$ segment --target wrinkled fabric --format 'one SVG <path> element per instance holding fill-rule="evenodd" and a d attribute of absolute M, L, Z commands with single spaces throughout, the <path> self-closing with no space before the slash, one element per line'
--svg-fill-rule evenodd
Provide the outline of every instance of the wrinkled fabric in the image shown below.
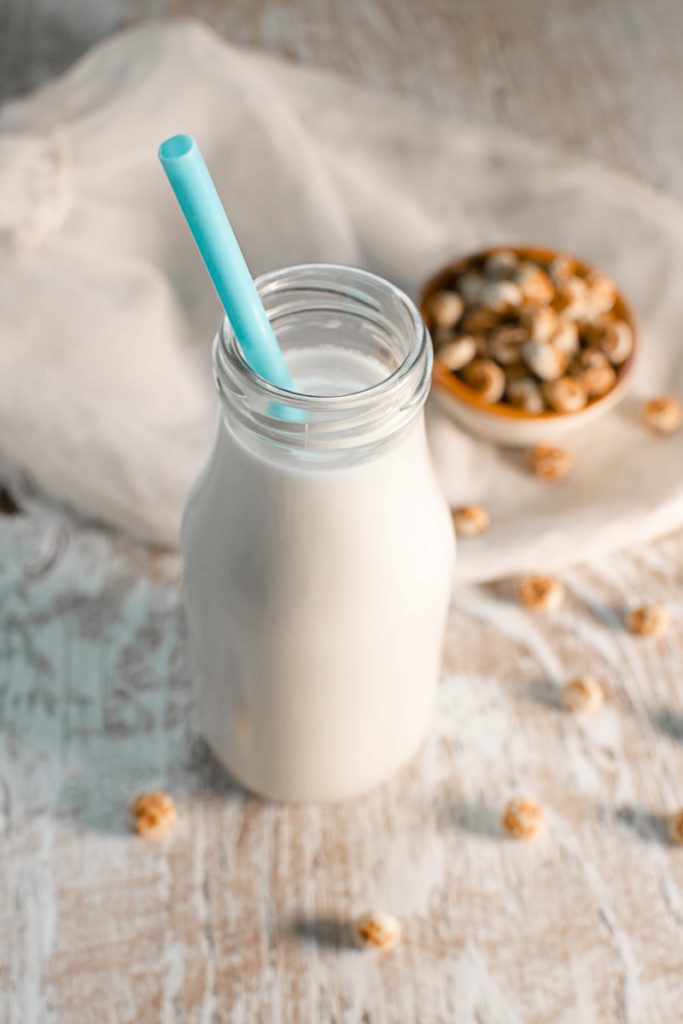
<path fill-rule="evenodd" d="M 155 155 L 160 140 L 179 131 L 196 135 L 254 274 L 298 262 L 329 261 L 360 265 L 386 276 L 414 295 L 421 281 L 448 259 L 488 244 L 534 243 L 573 251 L 611 273 L 639 312 L 643 348 L 630 395 L 612 414 L 570 439 L 577 463 L 569 479 L 551 484 L 531 478 L 518 454 L 467 436 L 430 401 L 427 426 L 438 472 L 450 503 L 483 502 L 492 515 L 490 532 L 460 544 L 459 578 L 477 581 L 529 569 L 552 568 L 683 526 L 683 433 L 662 440 L 638 424 L 638 401 L 662 390 L 683 397 L 683 208 L 638 183 L 498 132 L 462 123 L 329 76 L 227 45 L 202 24 L 186 20 L 145 25 L 114 37 L 30 97 L 7 104 L 0 112 L 0 458 L 5 468 L 23 471 L 42 491 L 80 511 L 154 543 L 176 546 L 183 502 L 211 447 L 216 415 L 209 351 L 221 311 Z"/>

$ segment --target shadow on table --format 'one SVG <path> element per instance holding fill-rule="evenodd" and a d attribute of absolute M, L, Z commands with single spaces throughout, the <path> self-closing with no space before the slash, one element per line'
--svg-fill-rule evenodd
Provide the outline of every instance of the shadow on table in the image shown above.
<path fill-rule="evenodd" d="M 501 836 L 499 818 L 499 812 L 487 805 L 477 802 L 454 801 L 445 805 L 438 814 L 439 821 L 442 827 L 482 838 L 499 840 Z"/>
<path fill-rule="evenodd" d="M 184 766 L 186 774 L 182 781 L 181 788 L 192 795 L 206 798 L 223 800 L 229 797 L 236 797 L 243 801 L 260 804 L 267 803 L 264 799 L 250 792 L 234 778 L 217 758 L 205 740 L 198 736 L 191 741 L 189 756 Z"/>
<path fill-rule="evenodd" d="M 678 741 L 683 741 L 683 714 L 666 707 L 661 708 L 648 708 L 648 716 L 653 726 L 660 732 L 664 734 L 671 739 Z"/>
<path fill-rule="evenodd" d="M 605 817 L 612 817 L 630 833 L 635 837 L 644 842 L 657 845 L 668 846 L 672 845 L 669 833 L 669 820 L 665 814 L 653 812 L 648 809 L 627 805 L 623 805 L 615 809 L 601 808 Z"/>
<path fill-rule="evenodd" d="M 203 740 L 197 737 L 190 740 L 185 758 L 170 764 L 161 772 L 139 766 L 136 773 L 124 764 L 118 776 L 111 760 L 98 764 L 91 764 L 89 770 L 73 775 L 63 786 L 57 809 L 57 817 L 71 819 L 78 828 L 111 836 L 130 836 L 130 808 L 136 797 L 145 792 L 160 790 L 167 792 L 180 804 L 187 799 L 198 799 L 208 802 L 233 800 L 242 803 L 264 804 L 262 799 L 250 793 L 226 771 Z"/>
<path fill-rule="evenodd" d="M 561 705 L 559 700 L 560 690 L 560 686 L 555 682 L 549 679 L 536 679 L 527 681 L 524 685 L 523 693 L 529 702 L 535 705 L 539 705 L 546 709 L 560 712 L 564 710 Z"/>
<path fill-rule="evenodd" d="M 354 938 L 352 927 L 348 921 L 332 916 L 321 916 L 309 917 L 302 916 L 293 918 L 285 927 L 287 933 L 301 942 L 311 945 L 336 950 L 353 949 L 357 948 Z"/>
<path fill-rule="evenodd" d="M 585 610 L 591 616 L 602 625 L 606 626 L 615 631 L 624 633 L 628 632 L 625 620 L 625 610 L 623 604 L 598 601 L 594 601 L 587 599 L 582 599 L 582 605 Z"/>

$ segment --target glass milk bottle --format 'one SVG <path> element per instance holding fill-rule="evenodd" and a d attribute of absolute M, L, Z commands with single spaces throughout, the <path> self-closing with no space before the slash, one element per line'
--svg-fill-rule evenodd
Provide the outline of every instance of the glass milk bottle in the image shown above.
<path fill-rule="evenodd" d="M 359 794 L 389 777 L 413 756 L 424 738 L 433 705 L 451 584 L 454 543 L 450 514 L 434 473 L 424 429 L 423 406 L 429 389 L 432 363 L 430 340 L 417 310 L 404 294 L 385 281 L 361 270 L 329 265 L 291 267 L 259 278 L 258 289 L 298 390 L 282 391 L 251 371 L 226 320 L 220 328 L 212 355 L 222 410 L 214 450 L 187 503 L 182 530 L 187 616 L 195 670 L 199 674 L 201 729 L 215 755 L 242 784 L 264 795 L 283 800 L 330 800 Z"/>

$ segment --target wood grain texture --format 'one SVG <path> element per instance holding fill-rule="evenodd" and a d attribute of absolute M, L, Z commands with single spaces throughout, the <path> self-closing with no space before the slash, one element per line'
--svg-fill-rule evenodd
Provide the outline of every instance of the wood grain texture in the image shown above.
<path fill-rule="evenodd" d="M 437 714 L 429 741 L 415 764 L 388 786 L 362 800 L 333 807 L 282 808 L 251 799 L 225 777 L 196 736 L 192 679 L 186 655 L 178 559 L 152 553 L 114 536 L 37 513 L 0 516 L 0 1021 L 15 1024 L 215 1024 L 219 1022 L 386 1024 L 650 1024 L 679 1020 L 683 1001 L 683 852 L 668 844 L 665 815 L 683 802 L 683 535 L 565 573 L 568 604 L 552 617 L 534 617 L 516 607 L 509 583 L 457 591 L 451 617 Z M 671 0 L 573 0 L 564 4 L 494 0 L 346 0 L 230 0 L 97 0 L 5 0 L 0 7 L 0 95 L 24 93 L 121 25 L 162 13 L 198 13 L 233 41 L 341 71 L 383 89 L 414 95 L 425 103 L 597 156 L 683 197 L 683 125 L 672 107 L 683 86 L 682 9 Z M 169 788 L 179 804 L 180 826 L 169 840 L 153 845 L 128 834 L 126 809 L 137 792 L 151 786 Z M 350 946 L 351 915 L 375 904 L 400 916 L 405 940 L 388 956 L 361 953 Z M 546 832 L 532 844 L 504 841 L 498 833 L 498 814 L 508 795 L 535 794 L 547 812 Z M 558 710 L 557 689 L 566 676 L 585 669 L 603 675 L 610 693 L 606 708 L 586 720 Z M 674 627 L 661 642 L 637 641 L 623 630 L 624 609 L 648 599 L 664 600 L 674 612 Z"/>
<path fill-rule="evenodd" d="M 67 66 L 90 46 L 117 28 L 164 14 L 192 14 L 212 25 L 229 41 L 344 73 L 373 86 L 417 98 L 426 105 L 489 124 L 501 125 L 568 150 L 588 154 L 683 197 L 680 154 L 683 149 L 683 121 L 677 114 L 683 74 L 683 12 L 676 0 L 577 0 L 549 4 L 540 0 L 350 0 L 340 3 L 330 0 L 59 0 L 2 0 L 0 7 L 0 99 L 27 91 Z"/>
<path fill-rule="evenodd" d="M 683 999 L 683 852 L 668 843 L 665 814 L 683 804 L 683 654 L 682 547 L 680 536 L 564 575 L 571 597 L 553 617 L 533 616 L 516 606 L 509 583 L 458 591 L 452 613 L 437 714 L 429 741 L 414 765 L 388 786 L 362 800 L 326 808 L 272 806 L 247 796 L 222 773 L 195 735 L 192 688 L 179 595 L 180 562 L 97 532 L 15 515 L 0 529 L 1 735 L 0 1011 L 6 1021 L 115 1022 L 295 1021 L 384 1022 L 674 1021 Z M 127 809 L 136 793 L 150 787 L 168 788 L 178 800 L 181 824 L 168 840 L 152 844 L 127 833 Z M 348 924 L 354 914 L 376 904 L 400 916 L 406 936 L 395 952 L 383 956 L 352 949 Z M 548 814 L 545 833 L 529 844 L 501 839 L 497 822 L 503 802 L 514 793 L 534 793 Z M 559 710 L 557 690 L 568 675 L 585 669 L 600 673 L 608 686 L 609 702 L 596 716 L 584 719 Z M 659 643 L 634 639 L 623 628 L 623 609 L 647 599 L 663 599 L 674 611 L 676 627 Z"/>

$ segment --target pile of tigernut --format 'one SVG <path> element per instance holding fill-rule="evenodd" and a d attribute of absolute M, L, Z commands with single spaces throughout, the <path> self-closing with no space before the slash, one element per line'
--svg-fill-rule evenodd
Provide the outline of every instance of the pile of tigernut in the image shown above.
<path fill-rule="evenodd" d="M 585 271 L 574 258 L 562 253 L 547 261 L 522 257 L 510 250 L 497 250 L 484 257 L 473 257 L 446 287 L 427 296 L 423 308 L 438 359 L 486 404 L 504 403 L 530 414 L 576 412 L 610 392 L 618 379 L 619 369 L 631 354 L 634 342 L 631 324 L 618 315 L 618 290 L 610 277 L 595 269 Z"/>

